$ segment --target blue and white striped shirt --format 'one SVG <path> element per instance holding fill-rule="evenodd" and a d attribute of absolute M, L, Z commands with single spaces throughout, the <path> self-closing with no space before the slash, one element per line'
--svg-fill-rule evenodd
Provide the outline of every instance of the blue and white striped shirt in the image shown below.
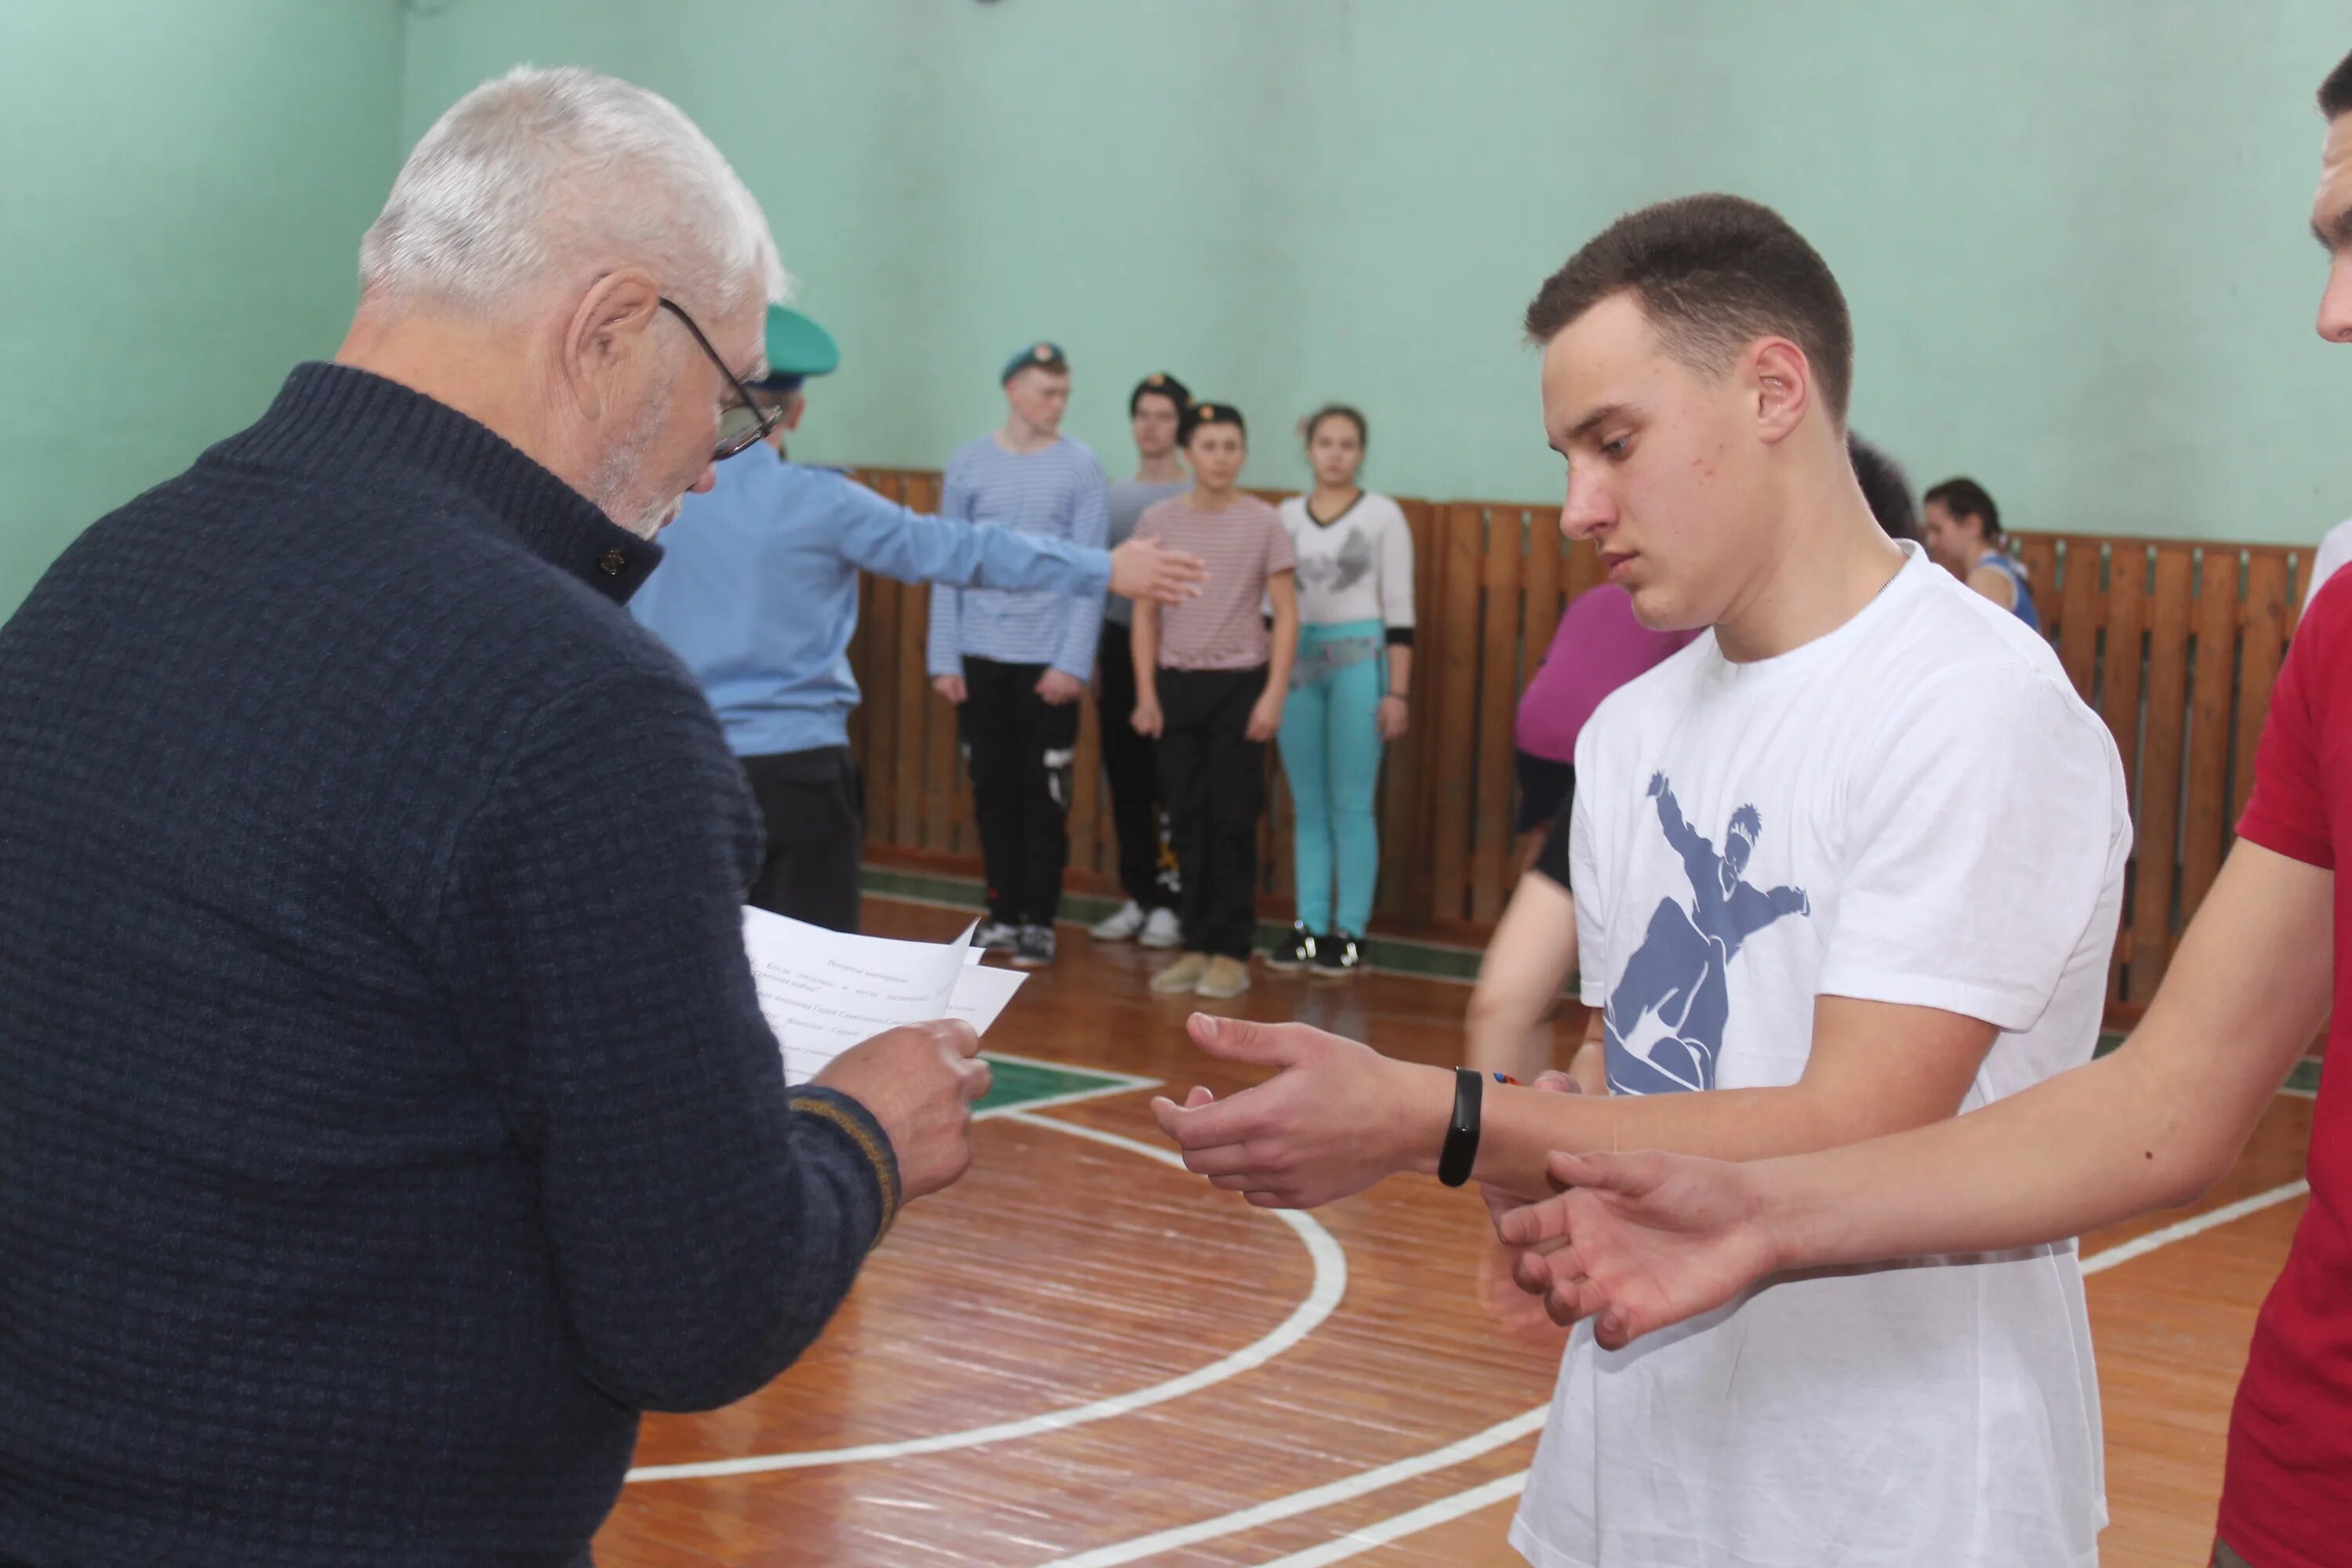
<path fill-rule="evenodd" d="M 956 451 L 944 473 L 941 514 L 949 519 L 995 522 L 1020 533 L 1102 549 L 1106 542 L 1108 479 L 1088 447 L 1066 436 L 1052 446 L 1025 455 L 1008 452 L 991 436 L 971 442 Z M 930 593 L 927 666 L 930 675 L 961 675 L 966 655 L 1013 663 L 1045 664 L 1084 680 L 1092 670 L 1102 613 L 1101 595 L 1080 599 L 1051 594 L 975 588 L 957 590 L 940 585 Z"/>

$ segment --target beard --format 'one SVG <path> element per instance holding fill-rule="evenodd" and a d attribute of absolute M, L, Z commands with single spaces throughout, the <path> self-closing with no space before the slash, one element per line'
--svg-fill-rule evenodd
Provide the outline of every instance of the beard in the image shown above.
<path fill-rule="evenodd" d="M 600 463 L 589 498 L 617 525 L 643 539 L 653 540 L 676 510 L 684 486 L 654 486 L 658 494 L 648 494 L 645 479 L 647 456 L 656 441 L 667 397 L 649 400 L 612 442 Z"/>

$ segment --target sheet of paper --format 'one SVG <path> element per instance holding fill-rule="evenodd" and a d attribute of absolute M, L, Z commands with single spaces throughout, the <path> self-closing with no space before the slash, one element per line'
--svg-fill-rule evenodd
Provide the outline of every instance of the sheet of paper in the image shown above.
<path fill-rule="evenodd" d="M 971 947 L 972 926 L 949 944 L 844 934 L 746 906 L 743 911 L 745 945 L 763 1015 L 781 1044 L 788 1083 L 804 1083 L 845 1048 L 898 1025 L 952 1016 L 968 1017 L 981 1030 L 998 1015 L 1024 977 L 1005 971 L 975 968 L 979 952 Z"/>
<path fill-rule="evenodd" d="M 966 967 L 957 982 L 949 1005 L 949 1015 L 971 1022 L 976 1032 L 983 1036 L 1028 976 L 1020 971 L 973 964 Z"/>

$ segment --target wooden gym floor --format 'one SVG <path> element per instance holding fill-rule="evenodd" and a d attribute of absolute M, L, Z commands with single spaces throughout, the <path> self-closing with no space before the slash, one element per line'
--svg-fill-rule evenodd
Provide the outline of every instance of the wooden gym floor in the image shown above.
<path fill-rule="evenodd" d="M 761 1394 L 719 1413 L 646 1419 L 632 1479 L 597 1546 L 603 1568 L 826 1564 L 830 1568 L 1110 1568 L 1114 1563 L 1266 1568 L 1468 1568 L 1520 1563 L 1504 1539 L 1552 1383 L 1558 1340 L 1504 1332 L 1480 1304 L 1477 1267 L 1489 1232 L 1476 1197 L 1404 1178 L 1307 1216 L 1260 1213 L 1177 1168 L 1148 1113 L 1149 1084 L 1234 1090 L 1248 1080 L 1196 1054 L 1179 1028 L 1192 998 L 1152 998 L 1143 978 L 1167 956 L 1097 943 L 1066 925 L 1059 966 L 1034 975 L 990 1036 L 989 1049 L 1093 1072 L 1004 1063 L 964 1183 L 907 1213 L 818 1346 Z M 2235 1172 L 2198 1208 L 2085 1237 L 2088 1288 L 2105 1412 L 2111 1524 L 2101 1543 L 2109 1568 L 2204 1563 L 2221 1476 L 2227 1413 L 2255 1315 L 2304 1205 L 2299 1190 L 2312 1110 L 2307 1088 L 2275 1100 Z M 1305 1020 L 1419 1060 L 1457 1060 L 1463 984 L 1377 973 L 1339 984 L 1272 976 L 1260 967 L 1236 1014 Z M 866 921 L 875 934 L 950 939 L 971 913 L 868 897 Z"/>

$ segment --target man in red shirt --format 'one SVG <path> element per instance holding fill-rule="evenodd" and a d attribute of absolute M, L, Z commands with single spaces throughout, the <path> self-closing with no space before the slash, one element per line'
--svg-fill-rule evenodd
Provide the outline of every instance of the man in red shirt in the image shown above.
<path fill-rule="evenodd" d="M 2339 851 L 2352 847 L 2352 582 L 2333 580 L 2313 598 L 2277 683 L 2237 845 L 2193 922 L 2144 1022 L 2120 1051 L 1972 1114 L 1843 1150 L 1739 1164 L 1663 1154 L 1552 1156 L 1562 1195 L 1508 1213 L 1497 1224 L 1506 1242 L 1527 1248 L 1517 1277 L 1563 1323 L 1589 1316 L 1607 1347 L 1722 1304 L 1767 1276 L 1799 1268 L 1995 1249 L 2053 1240 L 2199 1196 L 2229 1170 L 2265 1106 L 2334 1003 L 2330 1060 L 2316 1103 L 2308 1165 L 2310 1197 L 2282 1274 L 2262 1310 L 2233 1412 L 2214 1562 L 2218 1568 L 2337 1568 L 2352 1558 L 2352 896 L 2334 874 Z M 2317 328 L 2329 342 L 2352 342 L 2352 55 L 2319 90 L 2327 132 L 2312 228 L 2331 258 Z"/>

